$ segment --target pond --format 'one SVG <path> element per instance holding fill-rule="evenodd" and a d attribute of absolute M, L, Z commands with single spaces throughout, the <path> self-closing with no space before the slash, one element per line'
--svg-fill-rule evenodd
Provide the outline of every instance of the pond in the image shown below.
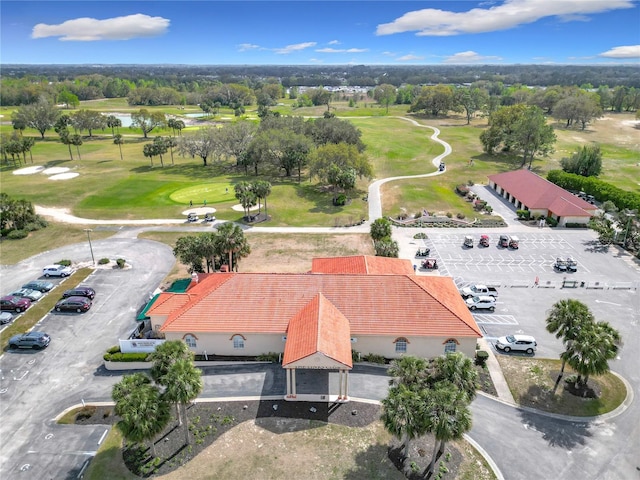
<path fill-rule="evenodd" d="M 103 111 L 103 115 L 112 115 L 117 118 L 122 122 L 122 127 L 127 127 L 131 126 L 132 122 L 131 116 L 130 114 L 118 113 L 104 113 Z"/>

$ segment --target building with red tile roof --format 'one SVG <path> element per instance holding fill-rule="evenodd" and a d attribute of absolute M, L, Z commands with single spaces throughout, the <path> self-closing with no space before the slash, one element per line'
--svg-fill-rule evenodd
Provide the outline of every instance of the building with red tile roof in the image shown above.
<path fill-rule="evenodd" d="M 551 217 L 558 221 L 558 225 L 563 226 L 569 223 L 588 223 L 589 219 L 596 214 L 597 207 L 574 195 L 562 188 L 526 169 L 520 169 L 489 176 L 489 186 L 505 199 L 514 204 L 515 208 L 519 210 L 529 210 L 533 216 L 543 215 L 547 217 Z"/>
<path fill-rule="evenodd" d="M 287 374 L 287 398 L 296 398 L 295 368 L 334 369 L 340 372 L 338 401 L 346 399 L 348 390 L 347 373 L 352 366 L 352 350 L 394 358 L 407 354 L 428 357 L 440 355 L 446 352 L 460 351 L 471 357 L 475 354 L 476 341 L 482 334 L 450 277 L 416 276 L 409 261 L 385 258 L 382 263 L 366 258 L 346 257 L 316 261 L 311 274 L 237 273 L 218 273 L 195 278 L 185 293 L 162 293 L 147 313 L 153 329 L 160 332 L 168 340 L 183 339 L 196 354 L 255 356 L 270 352 L 281 353 Z M 385 271 L 401 271 L 406 273 L 367 273 L 386 265 Z M 317 269 L 338 273 L 318 273 Z"/>
<path fill-rule="evenodd" d="M 312 259 L 312 266 L 311 273 L 338 274 L 413 274 L 414 272 L 412 264 L 409 260 L 375 256 L 360 255 L 360 256 L 317 258 Z"/>

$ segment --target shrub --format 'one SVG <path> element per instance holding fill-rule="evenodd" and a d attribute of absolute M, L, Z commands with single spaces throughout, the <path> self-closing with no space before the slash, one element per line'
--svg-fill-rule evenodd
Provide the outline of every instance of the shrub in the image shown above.
<path fill-rule="evenodd" d="M 385 218 L 377 218 L 371 225 L 370 230 L 370 234 L 373 240 L 376 241 L 386 238 L 390 237 L 392 232 L 391 224 L 389 220 Z"/>
<path fill-rule="evenodd" d="M 56 263 L 63 266 L 71 266 L 72 262 L 70 261 L 72 260 L 64 259 L 57 262 Z"/>
<path fill-rule="evenodd" d="M 119 268 L 124 268 L 126 262 L 125 259 L 120 258 L 116 260 L 116 262 Z"/>
<path fill-rule="evenodd" d="M 466 185 L 460 184 L 461 185 L 457 185 L 455 190 L 456 192 L 457 193 L 463 196 L 467 195 L 468 194 L 470 190 L 469 189 Z"/>
<path fill-rule="evenodd" d="M 546 221 L 549 226 L 551 227 L 555 227 L 558 225 L 558 221 L 554 218 L 550 216 L 548 217 L 546 217 Z"/>
<path fill-rule="evenodd" d="M 485 211 L 489 214 L 491 214 L 493 212 L 493 208 L 489 205 L 486 205 L 485 207 Z"/>
<path fill-rule="evenodd" d="M 377 354 L 369 353 L 363 357 L 364 360 L 371 363 L 381 364 L 385 364 L 386 360 L 384 356 Z"/>
<path fill-rule="evenodd" d="M 143 362 L 147 361 L 148 353 L 115 353 L 111 354 L 107 352 L 103 357 L 104 361 L 123 362 Z"/>
<path fill-rule="evenodd" d="M 362 356 L 359 351 L 353 350 L 352 351 L 352 362 L 358 362 L 362 361 Z"/>
<path fill-rule="evenodd" d="M 569 222 L 564 225 L 568 228 L 588 228 L 588 226 L 587 224 L 579 223 Z"/>
<path fill-rule="evenodd" d="M 474 185 L 474 181 L 470 179 L 467 181 L 467 185 L 472 186 Z"/>
<path fill-rule="evenodd" d="M 343 206 L 346 204 L 347 198 L 345 194 L 341 194 L 334 198 L 333 203 L 336 206 Z"/>
<path fill-rule="evenodd" d="M 7 234 L 7 238 L 13 240 L 22 239 L 27 237 L 29 233 L 25 230 L 12 230 Z"/>
<path fill-rule="evenodd" d="M 374 247 L 376 256 L 386 257 L 397 258 L 399 254 L 399 247 L 397 242 L 389 237 L 386 237 L 379 240 L 374 240 Z"/>
<path fill-rule="evenodd" d="M 447 212 L 446 215 L 448 218 L 452 218 L 453 216 L 454 215 L 450 212 Z"/>
<path fill-rule="evenodd" d="M 464 219 L 465 217 L 466 216 L 462 213 L 457 213 L 456 216 L 456 218 L 460 219 Z"/>
<path fill-rule="evenodd" d="M 479 350 L 476 352 L 476 356 L 475 361 L 476 365 L 484 366 L 489 356 L 488 352 L 487 352 L 483 350 Z"/>
<path fill-rule="evenodd" d="M 280 358 L 280 354 L 276 352 L 267 352 L 269 353 L 264 353 L 259 355 L 256 357 L 258 361 L 266 361 L 276 363 L 278 362 Z"/>
<path fill-rule="evenodd" d="M 415 239 L 428 239 L 428 235 L 425 233 L 424 233 L 421 232 L 416 234 L 412 237 Z"/>
<path fill-rule="evenodd" d="M 106 350 L 108 354 L 120 353 L 120 347 L 119 345 L 115 345 Z"/>
<path fill-rule="evenodd" d="M 519 219 L 529 220 L 531 215 L 531 212 L 528 210 L 517 210 L 516 213 Z"/>
<path fill-rule="evenodd" d="M 98 262 L 98 264 L 102 265 L 110 263 L 110 259 L 108 258 L 101 258 Z"/>

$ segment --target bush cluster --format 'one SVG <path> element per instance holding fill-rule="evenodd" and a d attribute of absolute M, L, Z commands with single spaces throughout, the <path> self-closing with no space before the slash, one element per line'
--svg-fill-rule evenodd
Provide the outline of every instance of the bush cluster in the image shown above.
<path fill-rule="evenodd" d="M 148 353 L 119 353 L 106 353 L 103 357 L 104 361 L 123 362 L 143 362 L 147 361 Z"/>
<path fill-rule="evenodd" d="M 258 361 L 264 361 L 276 363 L 279 361 L 280 355 L 279 353 L 275 352 L 267 352 L 269 353 L 264 353 L 259 355 L 256 357 Z"/>
<path fill-rule="evenodd" d="M 125 259 L 119 258 L 116 261 L 117 264 L 120 269 L 121 267 L 121 269 L 125 267 L 125 263 L 126 263 Z"/>
<path fill-rule="evenodd" d="M 108 258 L 101 258 L 98 262 L 98 264 L 103 265 L 110 263 L 110 259 Z"/>

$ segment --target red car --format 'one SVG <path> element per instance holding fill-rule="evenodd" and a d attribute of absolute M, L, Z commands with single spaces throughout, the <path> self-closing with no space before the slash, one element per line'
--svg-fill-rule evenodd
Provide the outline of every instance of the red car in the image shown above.
<path fill-rule="evenodd" d="M 10 296 L 5 296 L 0 299 L 0 307 L 2 311 L 13 311 L 17 313 L 23 312 L 31 306 L 31 302 L 29 299 L 15 296 L 8 295 Z"/>

